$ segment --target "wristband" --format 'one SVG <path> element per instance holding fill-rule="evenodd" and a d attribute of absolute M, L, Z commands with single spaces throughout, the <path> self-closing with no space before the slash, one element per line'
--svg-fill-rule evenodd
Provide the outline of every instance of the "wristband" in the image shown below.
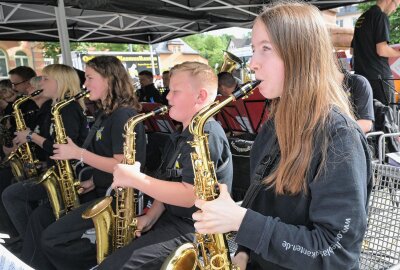
<path fill-rule="evenodd" d="M 26 137 L 27 142 L 32 142 L 32 137 L 33 131 L 30 131 Z"/>

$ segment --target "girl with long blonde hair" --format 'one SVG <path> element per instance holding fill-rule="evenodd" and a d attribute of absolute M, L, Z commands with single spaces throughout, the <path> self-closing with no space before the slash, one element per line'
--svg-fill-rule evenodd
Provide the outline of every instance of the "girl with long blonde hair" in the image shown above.
<path fill-rule="evenodd" d="M 281 2 L 265 8 L 254 22 L 252 36 L 253 55 L 250 65 L 258 80 L 262 80 L 260 91 L 265 98 L 272 100 L 271 117 L 263 126 L 254 143 L 251 154 L 250 174 L 252 182 L 241 207 L 236 205 L 230 197 L 225 186 L 221 185 L 221 193 L 218 199 L 208 202 L 197 200 L 196 205 L 200 210 L 192 215 L 199 233 L 224 233 L 230 231 L 237 231 L 238 252 L 233 261 L 243 269 L 305 269 L 357 269 L 362 240 L 366 228 L 367 204 L 371 181 L 370 162 L 366 140 L 353 118 L 347 97 L 341 86 L 339 72 L 333 57 L 333 46 L 321 15 L 316 7 L 306 4 Z"/>

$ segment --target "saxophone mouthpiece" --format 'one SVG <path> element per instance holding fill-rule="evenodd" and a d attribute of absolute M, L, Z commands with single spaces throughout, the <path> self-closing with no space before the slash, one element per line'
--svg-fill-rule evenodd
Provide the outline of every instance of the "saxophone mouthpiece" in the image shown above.
<path fill-rule="evenodd" d="M 238 99 L 242 97 L 247 95 L 248 94 L 256 87 L 261 83 L 261 80 L 255 80 L 244 84 L 238 89 L 234 92 L 231 94 L 236 98 L 234 99 Z"/>
<path fill-rule="evenodd" d="M 164 114 L 168 112 L 169 108 L 168 106 L 162 106 L 158 108 L 153 111 L 154 115 Z"/>
<path fill-rule="evenodd" d="M 75 100 L 79 99 L 83 97 L 89 97 L 90 95 L 90 91 L 86 89 L 82 89 L 84 90 L 82 91 L 76 95 L 74 97 Z"/>
<path fill-rule="evenodd" d="M 39 89 L 35 91 L 29 96 L 34 97 L 40 94 L 43 90 L 44 89 Z"/>

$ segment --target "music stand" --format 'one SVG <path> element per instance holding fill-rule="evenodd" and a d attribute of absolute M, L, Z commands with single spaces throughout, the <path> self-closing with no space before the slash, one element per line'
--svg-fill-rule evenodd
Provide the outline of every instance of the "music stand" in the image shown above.
<path fill-rule="evenodd" d="M 269 101 L 263 96 L 261 94 L 258 88 L 256 88 L 253 92 L 253 94 L 249 96 L 249 98 L 243 100 L 244 109 L 250 120 L 250 122 L 255 133 L 259 133 L 258 132 L 262 124 L 268 119 L 269 113 L 268 109 Z"/>
<path fill-rule="evenodd" d="M 156 115 L 145 120 L 144 123 L 146 133 L 155 132 L 167 133 L 171 133 L 175 131 L 176 129 L 175 125 L 173 121 L 169 116 L 168 114 L 163 114 L 165 115 Z M 141 103 L 142 105 L 142 111 L 143 113 L 147 113 L 161 106 L 162 106 L 162 104 L 156 103 Z"/>
<path fill-rule="evenodd" d="M 254 133 L 248 117 L 245 110 L 243 105 L 243 101 L 240 99 L 230 103 L 221 109 L 221 110 L 216 116 L 216 120 L 219 121 L 226 132 L 230 132 L 232 134 L 235 132 L 239 132 Z M 226 97 L 217 97 L 220 101 Z"/>

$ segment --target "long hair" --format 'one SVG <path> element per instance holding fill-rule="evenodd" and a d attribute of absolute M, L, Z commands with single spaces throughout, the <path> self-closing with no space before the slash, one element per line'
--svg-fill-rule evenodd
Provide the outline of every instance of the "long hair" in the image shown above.
<path fill-rule="evenodd" d="M 47 66 L 43 69 L 42 73 L 52 78 L 57 81 L 57 86 L 58 100 L 62 100 L 73 96 L 77 94 L 81 91 L 79 78 L 77 73 L 72 67 L 62 64 L 53 64 Z M 83 99 L 79 99 L 77 102 L 79 103 L 83 110 L 85 110 L 85 105 Z"/>
<path fill-rule="evenodd" d="M 264 9 L 256 20 L 263 22 L 271 41 L 284 63 L 285 77 L 283 94 L 280 98 L 273 100 L 271 114 L 275 121 L 276 132 L 281 154 L 280 160 L 275 171 L 263 180 L 264 184 L 274 186 L 276 194 L 297 194 L 303 191 L 307 194 L 306 181 L 314 150 L 322 151 L 321 164 L 325 164 L 328 148 L 329 136 L 325 131 L 326 125 L 329 121 L 329 113 L 334 107 L 343 113 L 352 117 L 348 99 L 341 85 L 339 71 L 333 56 L 333 45 L 323 19 L 318 9 L 312 5 L 300 3 L 278 3 Z M 315 145 L 315 141 L 322 136 L 321 145 Z M 318 173 L 320 173 L 323 166 L 319 167 Z"/>
<path fill-rule="evenodd" d="M 132 80 L 121 62 L 116 57 L 112 56 L 99 56 L 92 59 L 86 63 L 87 66 L 92 68 L 104 78 L 106 78 L 108 82 L 108 92 L 103 104 L 97 104 L 104 109 L 105 113 L 109 114 L 118 108 L 124 106 L 133 108 L 137 111 L 141 111 L 141 106 L 136 95 Z"/>

